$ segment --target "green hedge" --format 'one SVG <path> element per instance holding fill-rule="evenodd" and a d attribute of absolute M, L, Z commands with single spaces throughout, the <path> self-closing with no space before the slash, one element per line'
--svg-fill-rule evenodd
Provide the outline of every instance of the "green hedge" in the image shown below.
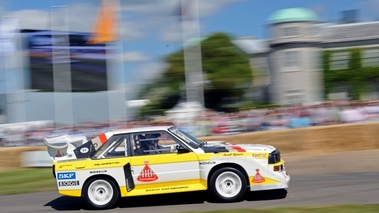
<path fill-rule="evenodd" d="M 349 48 L 351 49 L 337 50 L 326 50 L 323 52 L 322 59 L 323 66 L 322 67 L 324 74 L 324 98 L 327 100 L 329 94 L 331 93 L 332 89 L 339 85 L 344 84 L 349 85 L 349 97 L 353 100 L 360 100 L 363 94 L 368 91 L 367 84 L 371 82 L 376 82 L 379 78 L 379 66 L 371 67 L 364 67 L 362 64 L 363 56 L 362 58 L 364 48 Z M 340 70 L 331 70 L 330 66 L 331 62 L 331 57 L 333 53 L 340 52 L 346 52 L 350 51 L 349 67 L 348 69 Z"/>

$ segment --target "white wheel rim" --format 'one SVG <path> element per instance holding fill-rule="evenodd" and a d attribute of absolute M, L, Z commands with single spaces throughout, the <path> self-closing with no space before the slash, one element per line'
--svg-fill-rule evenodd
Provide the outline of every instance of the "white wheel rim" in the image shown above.
<path fill-rule="evenodd" d="M 215 182 L 215 186 L 218 193 L 222 196 L 227 198 L 231 198 L 235 196 L 241 191 L 242 187 L 242 182 L 240 178 L 236 173 L 232 172 L 222 172 L 217 178 Z"/>
<path fill-rule="evenodd" d="M 96 181 L 92 182 L 88 188 L 88 196 L 91 202 L 92 202 L 95 204 L 100 206 L 108 204 L 112 199 L 114 195 L 113 189 L 111 185 L 108 181 L 102 180 L 94 180 Z"/>

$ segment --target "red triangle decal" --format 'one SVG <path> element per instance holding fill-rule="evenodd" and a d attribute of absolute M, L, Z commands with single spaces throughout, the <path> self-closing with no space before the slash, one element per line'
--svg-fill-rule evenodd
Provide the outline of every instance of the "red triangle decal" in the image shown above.
<path fill-rule="evenodd" d="M 150 182 L 154 181 L 158 179 L 158 177 L 148 165 L 147 162 L 145 166 L 142 170 L 140 174 L 137 178 L 138 181 L 143 182 Z"/>
<path fill-rule="evenodd" d="M 256 169 L 256 173 L 255 177 L 254 177 L 252 182 L 255 183 L 261 183 L 265 181 L 264 177 L 259 173 L 259 169 Z"/>

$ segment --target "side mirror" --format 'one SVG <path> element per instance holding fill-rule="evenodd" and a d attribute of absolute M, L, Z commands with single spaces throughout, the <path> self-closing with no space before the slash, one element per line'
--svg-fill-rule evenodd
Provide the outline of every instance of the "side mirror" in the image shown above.
<path fill-rule="evenodd" d="M 177 152 L 180 153 L 187 153 L 191 151 L 186 148 L 186 147 L 179 145 L 177 145 L 176 148 Z"/>

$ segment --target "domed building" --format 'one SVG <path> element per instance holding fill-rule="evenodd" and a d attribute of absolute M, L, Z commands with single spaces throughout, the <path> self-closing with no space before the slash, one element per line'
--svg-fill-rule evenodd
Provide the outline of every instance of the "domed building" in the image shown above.
<path fill-rule="evenodd" d="M 266 25 L 270 36 L 266 39 L 257 39 L 253 37 L 243 37 L 235 40 L 234 44 L 250 56 L 252 66 L 256 73 L 255 86 L 262 88 L 267 92 L 258 95 L 260 101 L 265 100 L 272 104 L 284 105 L 309 104 L 330 100 L 343 99 L 357 99 L 362 100 L 379 99 L 379 21 L 363 22 L 358 20 L 356 11 L 342 11 L 343 15 L 339 21 L 334 23 L 323 23 L 318 15 L 310 9 L 302 8 L 290 8 L 277 11 L 268 17 Z M 357 81 L 352 81 L 352 77 Z"/>
<path fill-rule="evenodd" d="M 270 37 L 269 43 L 270 49 L 270 53 L 268 54 L 270 75 L 270 81 L 269 92 L 271 102 L 282 105 L 288 105 L 317 102 L 322 99 L 322 74 L 319 69 L 314 63 L 320 52 L 320 36 L 317 32 L 317 25 L 319 22 L 319 17 L 311 10 L 303 8 L 291 8 L 277 11 L 269 17 L 268 21 L 269 25 Z"/>
<path fill-rule="evenodd" d="M 281 23 L 296 22 L 316 22 L 320 21 L 318 15 L 311 10 L 304 8 L 287 8 L 289 9 L 284 9 L 277 11 L 271 15 L 268 19 L 268 23 L 269 22 L 273 24 Z"/>

